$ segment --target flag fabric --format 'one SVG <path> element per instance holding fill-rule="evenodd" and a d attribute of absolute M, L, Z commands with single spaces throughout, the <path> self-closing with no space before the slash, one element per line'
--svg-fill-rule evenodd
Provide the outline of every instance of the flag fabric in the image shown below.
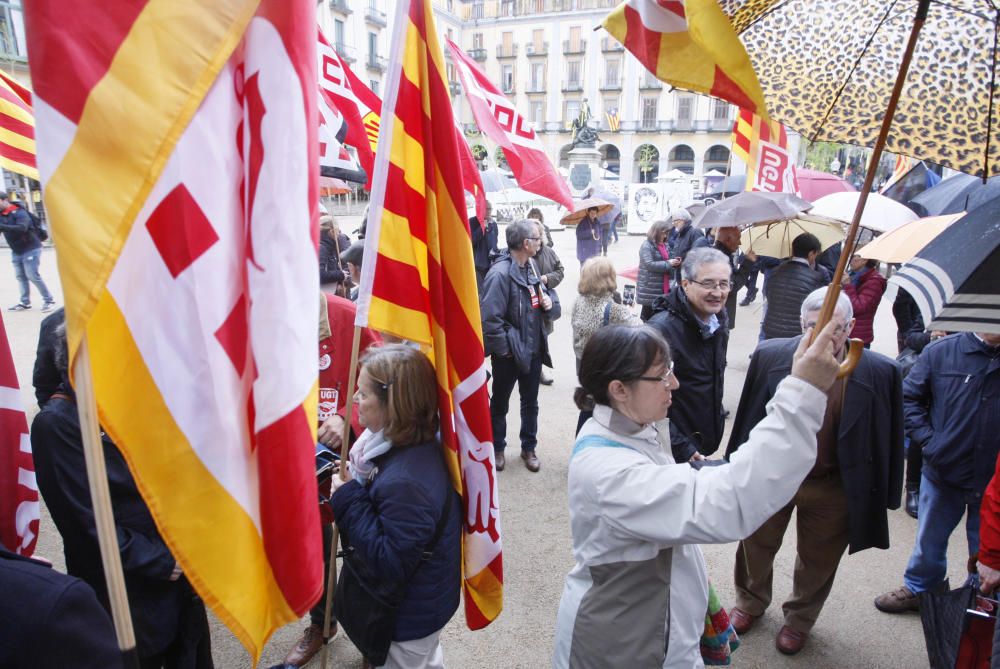
<path fill-rule="evenodd" d="M 626 0 L 606 17 L 601 25 L 659 79 L 677 88 L 710 95 L 727 101 L 763 116 L 767 115 L 763 93 L 746 51 L 731 24 L 716 0 Z"/>
<path fill-rule="evenodd" d="M 882 194 L 914 168 L 915 162 L 910 156 L 898 155 L 896 159 L 893 172 L 890 177 L 879 191 Z"/>
<path fill-rule="evenodd" d="M 319 107 L 319 160 L 321 176 L 361 183 L 366 183 L 368 176 L 343 144 L 348 131 L 348 124 L 321 84 L 319 91 L 318 99 Z"/>
<path fill-rule="evenodd" d="M 940 182 L 941 177 L 933 171 L 928 169 L 924 161 L 914 160 L 904 156 L 898 156 L 896 164 L 896 168 L 893 174 L 880 191 L 880 194 L 915 209 L 920 213 L 920 204 L 911 205 L 911 201 L 921 193 Z"/>
<path fill-rule="evenodd" d="M 465 139 L 460 127 L 456 119 L 456 135 L 460 156 L 461 168 L 463 176 L 463 188 L 473 196 L 475 213 L 483 232 L 486 228 L 486 206 L 487 202 L 484 185 L 474 156 L 470 147 Z"/>
<path fill-rule="evenodd" d="M 196 591 L 257 660 L 272 630 L 299 618 L 321 596 L 323 564 L 314 465 L 317 405 L 316 351 L 318 146 L 315 2 L 311 0 L 145 0 L 107 5 L 99 11 L 54 0 L 35 0 L 25 7 L 38 132 L 39 163 L 64 292 L 70 357 L 75 359 L 86 334 L 101 425 L 122 451 L 163 536 Z"/>
<path fill-rule="evenodd" d="M 620 128 L 621 120 L 619 116 L 619 111 L 617 107 L 614 107 L 606 112 L 606 116 L 608 127 L 611 132 L 618 132 Z"/>
<path fill-rule="evenodd" d="M 786 129 L 781 123 L 765 120 L 748 109 L 740 109 L 733 128 L 732 145 L 732 153 L 744 162 L 746 169 L 745 191 L 783 192 L 798 193 L 799 189 L 795 173 L 794 160 L 788 150 L 788 141 Z"/>
<path fill-rule="evenodd" d="M 0 317 L 0 543 L 9 550 L 20 555 L 31 556 L 35 549 L 39 528 L 40 508 L 27 421 L 14 364 L 2 317 Z"/>
<path fill-rule="evenodd" d="M 572 195 L 566 182 L 557 171 L 536 136 L 531 124 L 489 79 L 479 66 L 454 43 L 449 40 L 447 44 L 459 74 L 477 125 L 488 136 L 501 147 L 504 156 L 519 185 L 522 189 L 550 199 L 573 211 Z"/>
<path fill-rule="evenodd" d="M 463 495 L 463 586 L 467 626 L 482 629 L 498 616 L 502 607 L 502 562 L 498 493 L 494 462 L 479 304 L 468 222 L 465 213 L 459 142 L 465 141 L 456 134 L 442 50 L 439 44 L 430 0 L 409 0 L 398 4 L 382 117 L 391 120 L 382 124 L 377 156 L 356 324 L 378 329 L 421 344 L 435 367 L 440 401 L 442 442 L 454 487 Z"/>
<path fill-rule="evenodd" d="M 0 71 L 0 166 L 10 171 L 38 180 L 39 176 L 36 161 L 35 126 L 32 108 L 32 100 L 30 91 L 6 74 Z"/>

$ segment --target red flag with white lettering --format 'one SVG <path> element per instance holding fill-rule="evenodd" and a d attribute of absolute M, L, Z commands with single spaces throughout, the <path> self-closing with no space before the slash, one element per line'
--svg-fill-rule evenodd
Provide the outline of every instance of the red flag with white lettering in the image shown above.
<path fill-rule="evenodd" d="M 572 197 L 568 186 L 549 159 L 529 123 L 496 87 L 474 61 L 465 54 L 456 44 L 449 40 L 447 44 L 455 61 L 474 116 L 479 127 L 484 132 L 503 149 L 504 155 L 521 188 L 550 199 L 572 210 L 573 206 Z"/>
<path fill-rule="evenodd" d="M 39 520 L 39 502 L 27 422 L 14 365 L 2 318 L 0 316 L 0 542 L 10 551 L 27 556 L 33 553 L 37 539 Z"/>

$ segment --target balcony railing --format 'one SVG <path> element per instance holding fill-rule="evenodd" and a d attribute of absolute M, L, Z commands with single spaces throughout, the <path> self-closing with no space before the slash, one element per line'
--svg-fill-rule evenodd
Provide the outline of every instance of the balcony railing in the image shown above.
<path fill-rule="evenodd" d="M 387 60 L 383 57 L 378 56 L 373 54 L 369 54 L 366 63 L 367 68 L 370 70 L 380 72 L 385 72 L 387 68 Z"/>
<path fill-rule="evenodd" d="M 515 0 L 511 2 L 501 2 L 497 1 L 489 2 L 475 1 L 471 3 L 461 3 L 458 10 L 460 18 L 464 20 L 489 19 L 547 14 L 557 12 L 570 12 L 600 9 L 613 9 L 619 4 L 620 0 Z"/>
<path fill-rule="evenodd" d="M 654 131 L 658 129 L 658 124 L 656 118 L 642 118 L 639 124 L 639 129 L 642 131 Z"/>
<path fill-rule="evenodd" d="M 528 82 L 525 87 L 525 92 L 530 94 L 546 93 L 546 88 L 544 84 L 540 82 Z"/>
<path fill-rule="evenodd" d="M 487 50 L 484 48 L 473 48 L 468 51 L 469 56 L 476 61 L 482 62 L 486 61 L 487 57 Z"/>
<path fill-rule="evenodd" d="M 578 81 L 567 81 L 562 83 L 562 92 L 580 92 L 583 90 L 583 86 L 582 82 Z"/>
<path fill-rule="evenodd" d="M 548 42 L 537 43 L 530 42 L 525 45 L 525 51 L 527 56 L 543 56 L 547 55 L 549 46 Z"/>
<path fill-rule="evenodd" d="M 586 40 L 581 39 L 576 41 L 570 40 L 563 40 L 563 54 L 582 54 L 586 52 Z"/>
<path fill-rule="evenodd" d="M 372 25 L 383 27 L 387 26 L 387 17 L 386 13 L 379 10 L 374 7 L 368 7 L 365 11 L 365 18 L 366 22 Z"/>
<path fill-rule="evenodd" d="M 462 85 L 457 81 L 449 81 L 449 90 L 452 96 L 456 96 L 462 94 Z"/>
<path fill-rule="evenodd" d="M 330 8 L 333 10 L 346 15 L 353 13 L 353 11 L 348 5 L 347 0 L 330 0 Z"/>
<path fill-rule="evenodd" d="M 733 120 L 726 118 L 712 118 L 709 130 L 715 132 L 728 132 L 732 130 L 734 124 Z"/>
<path fill-rule="evenodd" d="M 694 125 L 691 118 L 678 118 L 674 120 L 673 129 L 677 131 L 690 131 L 694 129 Z"/>
<path fill-rule="evenodd" d="M 353 63 L 357 61 L 357 57 L 356 50 L 352 47 L 339 43 L 334 43 L 334 50 L 346 61 Z"/>
<path fill-rule="evenodd" d="M 624 47 L 621 43 L 614 39 L 609 37 L 604 37 L 601 41 L 601 47 L 603 52 L 623 51 Z"/>
<path fill-rule="evenodd" d="M 622 83 L 620 79 L 614 79 L 612 80 L 606 80 L 602 82 L 600 86 L 600 90 L 605 91 L 622 90 Z"/>
<path fill-rule="evenodd" d="M 511 94 L 515 93 L 515 86 L 514 82 L 506 82 L 501 84 L 501 89 L 504 94 Z"/>
<path fill-rule="evenodd" d="M 517 44 L 502 45 L 502 44 L 497 46 L 496 51 L 496 57 L 499 59 L 515 58 L 517 55 Z"/>
<path fill-rule="evenodd" d="M 660 90 L 663 88 L 663 84 L 661 81 L 653 79 L 642 79 L 639 84 L 639 90 Z"/>

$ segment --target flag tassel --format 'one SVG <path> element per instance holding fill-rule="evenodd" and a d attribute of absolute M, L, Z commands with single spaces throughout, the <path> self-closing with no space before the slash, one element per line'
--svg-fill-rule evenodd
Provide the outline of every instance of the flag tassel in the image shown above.
<path fill-rule="evenodd" d="M 354 326 L 348 381 L 348 394 L 345 406 L 345 416 L 341 447 L 341 457 L 339 471 L 339 475 L 342 481 L 346 479 L 346 467 L 349 460 L 349 441 L 353 408 L 360 344 L 361 326 Z M 332 603 L 337 580 L 336 565 L 336 556 L 338 551 L 339 537 L 339 528 L 334 524 L 331 541 L 327 579 L 326 598 L 324 612 L 323 635 L 324 640 L 329 637 L 332 624 Z M 321 669 L 327 669 L 328 653 L 328 643 L 323 644 L 321 654 Z"/>
<path fill-rule="evenodd" d="M 75 389 L 89 485 L 103 567 L 117 640 L 127 669 L 139 669 L 135 637 L 127 597 L 119 546 L 116 533 L 96 404 L 87 337 L 86 332 L 81 340 L 74 362 Z"/>

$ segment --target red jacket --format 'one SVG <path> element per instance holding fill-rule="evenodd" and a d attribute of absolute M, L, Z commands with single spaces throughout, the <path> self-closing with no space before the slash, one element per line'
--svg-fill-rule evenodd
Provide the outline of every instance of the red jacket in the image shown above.
<path fill-rule="evenodd" d="M 861 275 L 856 285 L 853 281 L 844 286 L 843 291 L 851 301 L 856 321 L 851 336 L 860 339 L 866 344 L 870 344 L 874 338 L 873 326 L 875 314 L 885 291 L 887 283 L 885 278 L 880 274 L 876 268 L 870 268 Z"/>
<path fill-rule="evenodd" d="M 979 533 L 980 542 L 979 561 L 983 564 L 994 569 L 1000 570 L 1000 458 L 997 458 L 997 468 L 983 495 L 980 509 L 981 523 Z"/>
<path fill-rule="evenodd" d="M 354 323 L 357 309 L 352 301 L 325 293 L 327 313 L 326 329 L 324 322 L 319 323 L 321 335 L 328 330 L 329 336 L 319 339 L 319 412 L 318 421 L 320 425 L 334 413 L 345 416 Z M 359 351 L 359 357 L 371 346 L 381 344 L 381 336 L 375 331 L 364 327 L 361 332 Z M 358 420 L 357 405 L 355 404 L 352 411 L 351 426 L 355 436 L 359 435 L 363 429 Z M 349 392 L 354 392 L 353 387 Z"/>

